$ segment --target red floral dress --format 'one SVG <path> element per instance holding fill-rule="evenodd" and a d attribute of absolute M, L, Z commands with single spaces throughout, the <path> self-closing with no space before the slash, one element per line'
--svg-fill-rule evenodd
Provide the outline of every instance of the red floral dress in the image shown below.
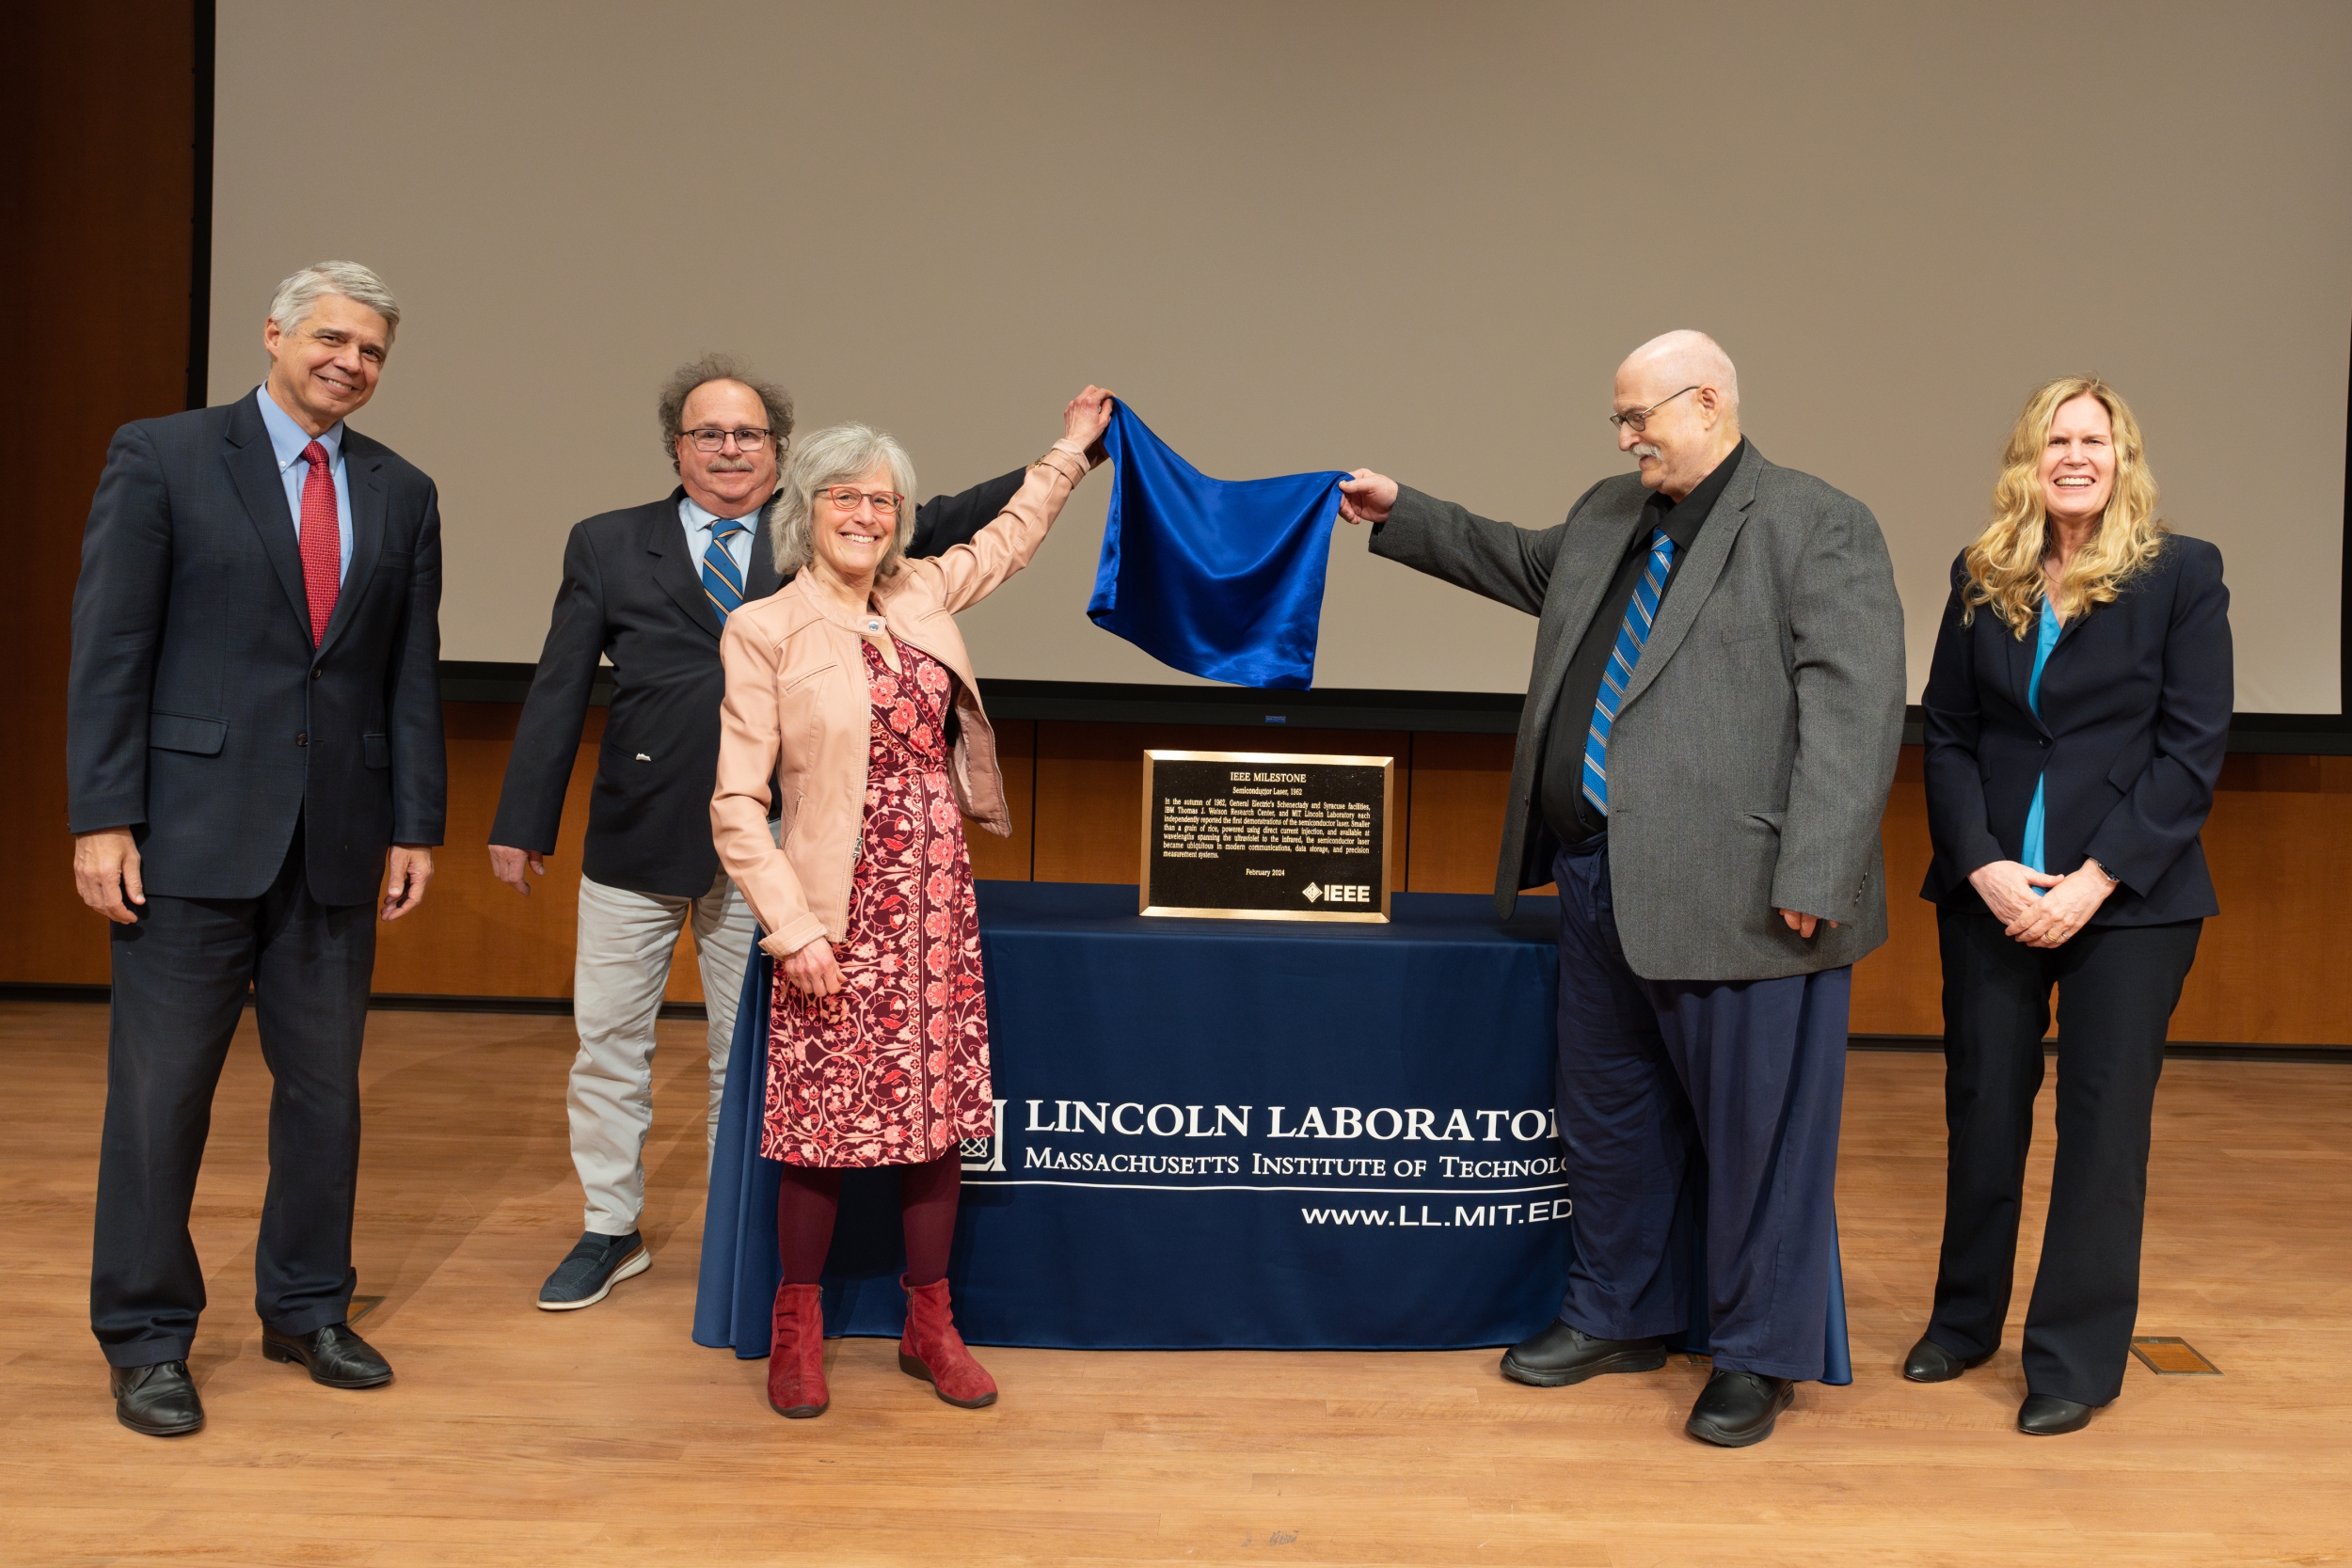
<path fill-rule="evenodd" d="M 924 1163 L 950 1151 L 961 1139 L 993 1135 L 993 1107 L 976 898 L 944 728 L 954 679 L 941 663 L 899 641 L 900 672 L 892 673 L 873 642 L 863 641 L 872 712 L 861 855 L 854 871 L 844 940 L 833 947 L 846 988 L 834 997 L 815 998 L 790 985 L 779 968 L 772 987 L 762 1155 L 803 1166 L 857 1167 Z"/>

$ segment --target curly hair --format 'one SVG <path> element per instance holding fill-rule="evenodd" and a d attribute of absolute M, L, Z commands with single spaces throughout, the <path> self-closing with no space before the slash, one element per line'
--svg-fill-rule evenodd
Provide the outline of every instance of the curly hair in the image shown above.
<path fill-rule="evenodd" d="M 657 408 L 664 452 L 675 472 L 680 468 L 675 446 L 683 431 L 683 409 L 693 391 L 712 381 L 735 381 L 752 389 L 762 401 L 780 464 L 787 452 L 794 420 L 793 399 L 786 389 L 755 374 L 747 364 L 725 353 L 708 353 L 674 372 L 660 390 Z"/>
<path fill-rule="evenodd" d="M 2106 408 L 2112 426 L 2115 469 L 2112 493 L 2094 533 L 2074 558 L 2056 593 L 2056 608 L 2066 620 L 2115 599 L 2125 584 L 2157 559 L 2166 529 L 2157 513 L 2159 490 L 2147 464 L 2140 428 L 2122 396 L 2097 376 L 2067 376 L 2046 383 L 2028 398 L 2008 439 L 1994 494 L 1991 521 L 1964 551 L 1963 624 L 1971 624 L 1978 606 L 1989 606 L 2021 641 L 2036 623 L 2047 589 L 2042 562 L 2051 547 L 2039 470 L 2058 408 L 2077 398 L 2090 396 Z"/>

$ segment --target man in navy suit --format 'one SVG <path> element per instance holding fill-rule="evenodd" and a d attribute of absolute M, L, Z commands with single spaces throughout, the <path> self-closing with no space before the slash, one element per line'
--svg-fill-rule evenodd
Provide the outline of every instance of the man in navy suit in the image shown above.
<path fill-rule="evenodd" d="M 80 895 L 114 922 L 107 1097 L 97 1197 L 90 1310 L 123 1425 L 154 1436 L 195 1433 L 205 1418 L 185 1363 L 207 1292 L 187 1225 L 218 1076 L 250 988 L 262 1053 L 273 1075 L 270 1159 L 255 1265 L 263 1354 L 335 1388 L 379 1387 L 392 1370 L 347 1323 L 359 1127 L 358 1069 L 378 918 L 402 919 L 422 899 L 445 821 L 446 768 L 437 678 L 440 546 L 437 491 L 426 475 L 343 422 L 371 399 L 401 318 L 396 301 L 368 268 L 337 261 L 304 269 L 279 285 L 263 329 L 269 377 L 235 404 L 127 423 L 115 435 L 89 514 L 74 605 L 69 701 L 69 811 Z"/>
<path fill-rule="evenodd" d="M 595 681 L 613 682 L 586 827 L 579 900 L 574 1006 L 580 1041 L 566 1093 L 571 1147 L 584 1196 L 584 1231 L 539 1291 L 538 1307 L 548 1311 L 586 1308 L 651 1264 L 641 1230 L 657 1020 L 680 929 L 692 930 L 706 1001 L 709 1064 L 706 1148 L 714 1138 L 755 921 L 719 865 L 709 823 L 725 678 L 718 649 L 726 615 L 779 588 L 767 523 L 794 420 L 789 395 L 725 355 L 709 355 L 675 372 L 656 402 L 662 442 L 680 484 L 662 499 L 586 518 L 572 529 L 549 630 L 512 750 L 489 847 L 493 874 L 523 895 L 553 848 Z M 932 499 L 914 513 L 908 554 L 932 556 L 972 536 L 998 515 L 1025 477 L 1018 468 L 958 495 Z"/>

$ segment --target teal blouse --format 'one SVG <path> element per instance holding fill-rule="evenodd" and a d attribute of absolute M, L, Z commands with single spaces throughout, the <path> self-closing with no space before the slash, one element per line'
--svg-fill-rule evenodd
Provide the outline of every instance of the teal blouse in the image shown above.
<path fill-rule="evenodd" d="M 2027 692 L 2029 706 L 2039 718 L 2039 693 L 2044 667 L 2062 628 L 2053 603 L 2045 599 L 2039 625 L 2037 648 Z M 2044 840 L 2044 786 L 2039 779 L 2024 830 L 2023 863 L 2035 871 L 2046 873 Z M 2036 889 L 2037 895 L 2045 890 Z"/>

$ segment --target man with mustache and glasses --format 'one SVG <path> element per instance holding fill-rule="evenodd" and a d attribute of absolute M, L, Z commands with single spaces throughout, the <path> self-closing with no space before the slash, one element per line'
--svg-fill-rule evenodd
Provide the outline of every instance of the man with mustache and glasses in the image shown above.
<path fill-rule="evenodd" d="M 525 895 L 557 841 L 559 822 L 595 682 L 609 677 L 612 692 L 590 805 L 580 887 L 574 1005 L 580 1043 L 567 1095 L 572 1155 L 586 1196 L 584 1233 L 539 1291 L 538 1305 L 548 1311 L 588 1307 L 651 1263 L 639 1229 L 644 1196 L 643 1145 L 649 1130 L 655 1025 L 680 927 L 692 928 L 707 1010 L 709 1064 L 707 1146 L 715 1137 L 735 1019 L 755 925 L 747 906 L 720 869 L 709 825 L 724 683 L 719 638 L 729 612 L 779 588 L 766 520 L 794 419 L 789 394 L 723 355 L 709 355 L 675 372 L 657 401 L 662 441 L 680 483 L 666 499 L 582 520 L 569 536 L 553 618 L 516 733 L 488 848 L 494 876 Z M 924 505 L 915 514 L 908 554 L 934 555 L 975 535 L 1022 485 L 1024 468 Z"/>
<path fill-rule="evenodd" d="M 1480 517 L 1362 468 L 1343 484 L 1343 515 L 1374 525 L 1373 551 L 1539 617 L 1532 680 L 1518 732 L 1495 897 L 1507 916 L 1520 889 L 1557 881 L 1562 904 L 1557 1112 L 1576 1209 L 1576 1254 L 1558 1320 L 1502 1357 L 1505 1376 L 1543 1387 L 1657 1368 L 1693 1318 L 1692 1257 L 1702 1246 L 1713 1372 L 1685 1424 L 1692 1436 L 1731 1448 L 1764 1440 L 1800 1382 L 1826 1375 L 1836 1262 L 1833 1200 L 1851 964 L 1886 938 L 1879 825 L 1900 740 L 1905 672 L 1901 612 L 1882 533 L 1867 508 L 1812 477 L 1772 465 L 1740 435 L 1736 371 L 1711 338 L 1682 330 L 1643 344 L 1615 372 L 1613 425 L 1640 471 L 1597 483 L 1555 528 L 1534 531 Z"/>

